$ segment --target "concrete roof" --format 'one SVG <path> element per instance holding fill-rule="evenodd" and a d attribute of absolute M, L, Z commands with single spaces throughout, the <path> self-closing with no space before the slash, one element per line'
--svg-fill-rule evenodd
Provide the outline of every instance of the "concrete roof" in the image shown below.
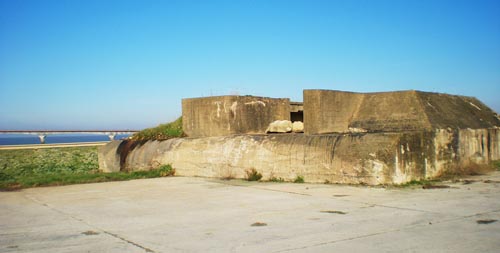
<path fill-rule="evenodd" d="M 425 92 L 412 90 L 406 91 L 364 93 L 324 90 L 304 90 L 304 108 L 306 132 L 318 133 L 333 132 L 346 132 L 350 128 L 362 129 L 371 132 L 381 132 L 442 129 L 448 128 L 461 129 L 469 128 L 474 129 L 495 128 L 500 126 L 500 118 L 496 113 L 476 98 L 438 93 Z"/>

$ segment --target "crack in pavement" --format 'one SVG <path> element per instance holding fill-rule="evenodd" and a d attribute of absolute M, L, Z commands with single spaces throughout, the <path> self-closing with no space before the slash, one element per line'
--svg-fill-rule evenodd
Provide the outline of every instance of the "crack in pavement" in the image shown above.
<path fill-rule="evenodd" d="M 427 213 L 436 214 L 441 214 L 441 212 L 437 212 L 425 210 L 409 208 L 393 206 L 390 206 L 381 204 L 377 204 L 365 202 L 361 202 L 345 199 L 343 199 L 343 201 L 356 203 L 368 205 L 369 207 L 373 206 L 373 207 L 377 206 L 380 207 L 393 209 L 400 210 L 411 211 Z"/>
<path fill-rule="evenodd" d="M 286 191 L 274 189 L 265 188 L 257 187 L 250 187 L 250 188 L 262 190 L 277 192 L 293 194 L 307 196 L 313 196 L 313 195 L 305 193 L 296 192 Z"/>
<path fill-rule="evenodd" d="M 142 249 L 149 253 L 153 253 L 156 252 L 152 250 L 136 243 L 127 239 L 124 238 L 116 234 L 100 229 L 98 230 L 100 230 L 104 233 L 109 235 L 126 242 L 137 247 Z"/>
<path fill-rule="evenodd" d="M 269 191 L 285 193 L 293 194 L 298 195 L 309 196 L 313 196 L 313 195 L 305 193 L 289 191 L 279 190 L 275 189 L 271 189 L 263 187 L 259 187 L 255 185 L 248 185 L 234 184 L 222 182 L 214 181 L 214 183 L 222 184 L 223 185 L 239 187 L 244 187 L 254 189 Z"/>
<path fill-rule="evenodd" d="M 94 229 L 102 232 L 103 233 L 118 239 L 143 250 L 146 252 L 151 253 L 155 253 L 155 251 L 151 249 L 134 242 L 123 237 L 117 234 L 115 234 L 100 228 L 80 218 L 74 216 L 48 204 L 40 201 L 33 196 L 29 194 L 25 194 L 24 196 L 28 199 L 38 204 L 58 213 L 85 224 L 86 225 Z"/>
<path fill-rule="evenodd" d="M 441 214 L 441 212 L 437 212 L 425 210 L 411 208 L 392 206 L 374 203 L 372 203 L 361 201 L 352 200 L 347 197 L 348 198 L 343 198 L 341 199 L 335 198 L 335 200 L 360 204 L 366 205 L 370 207 L 375 206 L 394 209 L 401 210 L 420 212 L 426 213 L 437 214 Z M 330 199 L 332 197 L 319 196 L 315 196 L 311 194 L 303 193 L 299 192 L 287 191 L 275 189 L 271 189 L 263 187 L 254 186 L 234 185 L 230 184 L 226 184 L 224 185 L 238 186 L 251 188 L 256 189 L 269 191 L 286 193 L 299 195 L 317 197 L 326 198 Z"/>
<path fill-rule="evenodd" d="M 357 236 L 353 237 L 330 241 L 319 243 L 314 244 L 301 247 L 291 248 L 275 251 L 273 252 L 285 252 L 310 248 L 325 245 L 365 238 L 389 233 L 398 232 L 409 229 L 419 227 L 427 226 L 430 225 L 426 222 L 422 222 L 422 223 L 410 225 L 395 229 Z M 342 201 L 354 203 L 367 205 L 371 207 L 376 207 L 374 206 L 385 208 L 426 213 L 433 214 L 444 214 L 441 212 L 431 211 L 418 209 L 401 207 L 385 205 L 381 204 L 371 203 L 361 201 L 351 200 L 347 198 L 341 199 L 335 199 L 338 201 Z M 433 224 L 439 224 L 451 222 L 468 219 L 470 218 L 487 214 L 500 212 L 500 208 L 499 210 L 495 210 L 463 216 L 459 216 L 447 214 L 445 215 L 455 216 L 450 218 L 439 221 L 433 221 Z M 295 194 L 314 197 L 314 195 L 297 192 L 285 191 L 284 190 L 270 189 L 265 187 L 251 186 L 245 186 L 250 188 L 284 193 Z M 239 186 L 244 186 L 242 185 L 236 185 L 228 184 L 226 185 Z M 321 197 L 328 198 L 330 197 L 319 196 L 315 197 Z"/>
<path fill-rule="evenodd" d="M 427 223 L 419 223 L 421 224 L 416 224 L 408 226 L 405 226 L 401 228 L 383 231 L 376 233 L 367 234 L 359 236 L 351 237 L 343 239 L 334 240 L 310 245 L 303 246 L 301 247 L 291 248 L 275 251 L 273 252 L 287 252 L 296 250 L 300 250 L 324 245 L 333 244 L 341 242 L 354 240 L 359 239 L 366 238 L 383 234 L 402 231 L 408 229 L 419 227 L 427 226 Z M 487 214 L 500 212 L 500 209 L 496 210 L 480 213 L 453 218 L 448 219 L 440 221 L 436 221 L 432 224 L 439 224 L 472 218 L 472 217 L 479 216 Z"/>
<path fill-rule="evenodd" d="M 410 211 L 422 212 L 427 213 L 440 214 L 440 212 L 436 212 L 424 210 L 410 208 L 391 206 L 380 204 L 366 202 L 360 201 L 351 200 L 347 198 L 339 199 L 335 198 L 335 200 L 348 202 L 366 205 L 371 206 L 375 206 L 394 209 Z M 310 194 L 298 192 L 287 191 L 275 189 L 271 189 L 263 187 L 253 186 L 236 185 L 228 184 L 224 184 L 227 185 L 245 187 L 262 190 L 269 191 L 285 193 L 300 195 L 307 196 L 317 197 L 321 197 L 330 199 L 330 197 L 316 196 Z"/>
<path fill-rule="evenodd" d="M 378 235 L 387 233 L 400 231 L 402 229 L 394 229 L 396 230 L 383 231 L 378 233 L 374 233 L 360 236 L 330 241 L 308 245 L 301 247 L 291 248 L 275 251 L 273 252 L 284 252 L 298 250 L 305 249 L 313 247 L 336 243 L 340 242 L 353 240 L 358 239 L 365 238 Z"/>

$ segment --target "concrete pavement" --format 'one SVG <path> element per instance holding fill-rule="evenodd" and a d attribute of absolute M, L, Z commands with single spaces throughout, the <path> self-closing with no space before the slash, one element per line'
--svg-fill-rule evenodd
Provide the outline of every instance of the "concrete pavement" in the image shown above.
<path fill-rule="evenodd" d="M 56 187 L 33 188 L 15 192 L 0 192 L 0 252 L 498 252 L 500 248 L 500 171 L 486 176 L 471 177 L 471 182 L 446 183 L 452 188 L 435 189 L 407 188 L 380 188 L 337 185 L 245 182 L 236 180 L 224 181 L 199 178 L 175 177 Z"/>

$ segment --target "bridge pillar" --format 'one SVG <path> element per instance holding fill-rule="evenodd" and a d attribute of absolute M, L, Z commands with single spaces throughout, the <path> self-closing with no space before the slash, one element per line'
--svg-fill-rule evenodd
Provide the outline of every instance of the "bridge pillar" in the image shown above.
<path fill-rule="evenodd" d="M 45 143 L 46 134 L 39 134 L 38 136 L 40 140 L 41 145 L 42 144 L 46 144 Z"/>
<path fill-rule="evenodd" d="M 112 141 L 115 139 L 116 133 L 108 133 L 108 136 L 111 142 Z"/>

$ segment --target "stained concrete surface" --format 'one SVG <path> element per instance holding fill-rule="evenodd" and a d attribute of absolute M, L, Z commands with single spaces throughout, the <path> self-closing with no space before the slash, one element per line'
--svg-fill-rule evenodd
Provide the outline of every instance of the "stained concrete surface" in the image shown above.
<path fill-rule="evenodd" d="M 259 183 L 234 180 L 222 181 L 200 178 L 177 177 L 55 187 L 32 188 L 16 192 L 0 192 L 0 252 L 498 252 L 500 245 L 500 171 L 486 176 L 472 177 L 473 182 L 446 183 L 450 188 L 439 189 L 359 187 L 340 185 L 275 183 Z M 251 226 L 258 221 L 260 226 Z"/>
<path fill-rule="evenodd" d="M 313 134 L 366 131 L 371 132 L 393 132 L 442 129 L 450 128 L 455 129 L 485 129 L 496 128 L 500 126 L 500 118 L 496 113 L 476 98 L 439 93 L 425 92 L 412 90 L 404 91 L 365 93 L 359 93 L 330 90 L 304 90 L 304 129 L 306 134 Z"/>
<path fill-rule="evenodd" d="M 236 134 L 264 134 L 269 124 L 277 120 L 290 120 L 291 114 L 291 107 L 289 98 L 276 98 L 249 96 L 242 96 L 233 95 L 229 96 L 219 96 L 195 98 L 187 98 L 182 100 L 182 114 L 183 130 L 186 135 L 190 137 L 199 137 L 222 136 Z"/>
<path fill-rule="evenodd" d="M 295 134 L 243 135 L 222 136 L 198 138 L 177 138 L 161 141 L 153 141 L 117 140 L 99 148 L 99 169 L 105 172 L 149 170 L 158 168 L 162 165 L 171 165 L 179 176 L 218 178 L 246 178 L 246 171 L 255 169 L 262 174 L 264 181 L 274 177 L 292 181 L 301 175 L 307 183 L 319 183 L 366 184 L 370 185 L 391 184 L 399 184 L 425 178 L 434 178 L 443 173 L 458 170 L 471 163 L 484 164 L 500 159 L 500 129 L 437 129 L 431 132 L 423 131 L 380 133 L 323 134 L 319 135 Z"/>

